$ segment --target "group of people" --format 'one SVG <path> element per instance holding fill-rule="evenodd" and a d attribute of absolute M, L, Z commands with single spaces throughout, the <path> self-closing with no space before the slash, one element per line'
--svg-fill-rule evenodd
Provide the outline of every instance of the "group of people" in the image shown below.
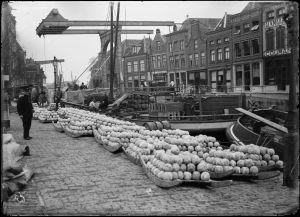
<path fill-rule="evenodd" d="M 33 103 L 37 103 L 38 105 L 43 106 L 46 104 L 47 104 L 47 98 L 46 93 L 43 89 L 41 92 L 42 93 L 38 93 L 36 89 L 37 88 L 33 88 L 31 94 L 31 99 Z"/>
<path fill-rule="evenodd" d="M 109 103 L 108 101 L 108 97 L 106 93 L 105 94 L 102 102 L 100 102 L 96 103 L 95 100 L 95 96 L 89 104 L 89 107 L 93 109 L 94 110 L 105 110 L 107 107 Z M 99 104 L 99 105 L 96 104 L 100 103 Z"/>

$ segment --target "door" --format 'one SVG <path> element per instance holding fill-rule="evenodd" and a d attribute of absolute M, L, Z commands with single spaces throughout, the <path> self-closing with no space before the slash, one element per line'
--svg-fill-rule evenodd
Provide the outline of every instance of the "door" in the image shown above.
<path fill-rule="evenodd" d="M 250 64 L 245 64 L 244 67 L 244 90 L 245 90 L 249 91 L 250 89 L 251 82 L 250 71 Z"/>

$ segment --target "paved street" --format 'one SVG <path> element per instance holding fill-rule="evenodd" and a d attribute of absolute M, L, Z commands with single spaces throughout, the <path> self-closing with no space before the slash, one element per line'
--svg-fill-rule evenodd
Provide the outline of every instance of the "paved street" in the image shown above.
<path fill-rule="evenodd" d="M 34 169 L 35 174 L 29 183 L 26 189 L 21 192 L 25 198 L 25 203 L 18 203 L 13 200 L 13 195 L 8 203 L 3 204 L 8 215 L 134 215 L 280 215 L 297 212 L 299 205 L 299 190 L 293 190 L 282 186 L 282 176 L 263 181 L 247 182 L 235 181 L 230 187 L 209 188 L 190 186 L 181 186 L 168 189 L 162 189 L 153 184 L 144 173 L 141 167 L 130 162 L 124 153 L 111 154 L 98 144 L 93 137 L 83 137 L 75 139 L 54 130 L 52 124 L 43 124 L 33 119 L 31 131 L 32 140 L 23 140 L 21 119 L 15 114 L 10 113 L 11 127 L 11 132 L 17 142 L 29 145 L 31 156 L 27 156 L 22 159 L 22 163 L 26 163 L 30 168 Z M 148 189 L 152 189 L 152 193 L 147 193 Z"/>

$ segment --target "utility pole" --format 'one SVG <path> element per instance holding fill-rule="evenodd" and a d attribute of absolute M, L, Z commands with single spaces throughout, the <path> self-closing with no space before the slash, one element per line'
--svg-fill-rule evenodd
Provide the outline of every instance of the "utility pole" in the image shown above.
<path fill-rule="evenodd" d="M 299 17 L 298 12 L 298 6 L 297 2 L 287 2 L 287 12 L 284 18 L 285 23 L 286 21 L 288 32 L 288 40 L 291 47 L 291 68 L 288 74 L 289 84 L 289 99 L 288 106 L 289 106 L 287 118 L 285 126 L 288 130 L 288 133 L 285 139 L 284 162 L 283 185 L 293 188 L 297 188 L 298 184 L 299 168 L 299 135 L 298 131 L 299 127 L 297 124 L 298 120 L 297 101 L 296 85 L 299 85 L 298 74 L 298 68 L 299 50 L 297 50 L 299 45 L 298 39 L 299 31 L 299 25 L 298 21 Z"/>
<path fill-rule="evenodd" d="M 114 74 L 114 66 L 113 49 L 113 3 L 112 1 L 110 6 L 111 10 L 111 26 L 110 43 L 110 88 L 109 101 L 112 102 L 113 100 L 113 90 Z"/>

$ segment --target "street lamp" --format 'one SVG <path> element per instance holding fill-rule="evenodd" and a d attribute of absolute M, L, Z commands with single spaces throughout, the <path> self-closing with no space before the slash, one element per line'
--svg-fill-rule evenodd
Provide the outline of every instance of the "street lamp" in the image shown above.
<path fill-rule="evenodd" d="M 56 103 L 56 111 L 58 108 L 58 99 L 56 95 L 57 95 L 56 91 L 57 79 L 57 70 L 58 62 L 56 57 L 54 56 L 53 62 L 54 72 L 54 94 L 53 98 L 55 103 Z"/>
<path fill-rule="evenodd" d="M 288 112 L 287 119 L 285 125 L 288 130 L 288 133 L 285 139 L 285 143 L 284 160 L 285 160 L 283 178 L 283 185 L 294 188 L 298 187 L 299 163 L 299 136 L 297 128 L 298 114 L 296 100 L 296 87 L 298 79 L 298 59 L 299 51 L 295 50 L 298 48 L 298 36 L 299 32 L 298 15 L 298 6 L 296 2 L 287 2 L 287 9 L 286 13 L 283 18 L 287 25 L 288 35 L 288 40 L 291 47 L 291 70 L 288 74 L 289 78 L 289 93 Z"/>

